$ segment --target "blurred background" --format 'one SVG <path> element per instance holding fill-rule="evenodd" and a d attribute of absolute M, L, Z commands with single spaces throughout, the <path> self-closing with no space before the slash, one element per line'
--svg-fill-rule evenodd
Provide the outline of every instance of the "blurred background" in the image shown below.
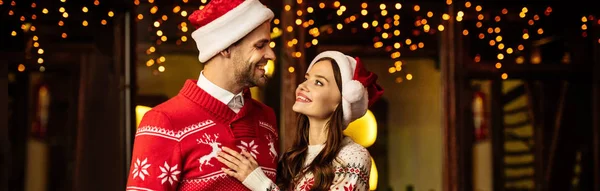
<path fill-rule="evenodd" d="M 386 92 L 365 117 L 353 124 L 347 133 L 367 147 L 374 161 L 371 189 L 384 191 L 531 190 L 600 190 L 600 10 L 595 1 L 565 0 L 490 0 L 482 1 L 448 0 L 429 1 L 407 0 L 398 1 L 386 0 L 361 1 L 355 0 L 260 0 L 274 11 L 271 45 L 278 57 L 269 63 L 267 70 L 272 79 L 266 88 L 252 88 L 253 97 L 276 109 L 283 150 L 290 145 L 295 121 L 291 107 L 295 100 L 293 93 L 312 58 L 324 50 L 337 50 L 360 58 L 369 70 L 375 72 Z M 3 125 L 0 129 L 0 190 L 17 191 L 123 190 L 126 184 L 136 123 L 145 111 L 177 94 L 186 79 L 197 79 L 203 66 L 198 60 L 196 45 L 190 35 L 193 30 L 186 17 L 206 4 L 209 0 L 0 0 L 0 71 L 8 77 L 0 79 L 1 90 L 6 90 L 0 103 L 8 108 L 0 114 Z"/>

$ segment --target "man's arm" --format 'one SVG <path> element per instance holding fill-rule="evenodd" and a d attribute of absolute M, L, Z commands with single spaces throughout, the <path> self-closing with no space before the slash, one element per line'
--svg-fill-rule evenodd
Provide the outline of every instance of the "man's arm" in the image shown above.
<path fill-rule="evenodd" d="M 182 162 L 180 144 L 177 140 L 170 139 L 162 135 L 164 132 L 173 131 L 168 117 L 160 111 L 151 110 L 145 114 L 136 133 L 129 176 L 128 175 L 127 191 L 171 190 L 175 190 L 181 178 L 182 166 Z"/>

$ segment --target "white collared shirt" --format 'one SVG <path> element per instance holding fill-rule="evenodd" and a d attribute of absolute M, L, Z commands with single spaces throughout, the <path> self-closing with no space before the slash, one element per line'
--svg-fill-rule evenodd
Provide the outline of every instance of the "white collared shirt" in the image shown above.
<path fill-rule="evenodd" d="M 202 71 L 197 82 L 197 85 L 206 92 L 213 97 L 227 105 L 236 113 L 238 113 L 240 109 L 241 108 L 232 108 L 230 102 L 234 101 L 233 98 L 238 95 L 243 97 L 242 92 L 238 93 L 237 95 L 230 92 L 216 85 L 207 79 L 203 74 L 203 72 Z M 242 105 L 244 104 L 244 100 L 242 99 L 241 98 Z"/>

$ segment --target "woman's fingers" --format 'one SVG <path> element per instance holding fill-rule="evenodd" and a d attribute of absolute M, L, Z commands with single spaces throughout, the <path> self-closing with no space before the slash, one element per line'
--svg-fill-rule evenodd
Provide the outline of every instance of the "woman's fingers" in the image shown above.
<path fill-rule="evenodd" d="M 223 151 L 219 152 L 218 155 L 218 156 L 223 158 L 228 161 L 234 164 L 240 164 L 241 162 L 239 158 L 232 154 L 230 153 L 234 152 L 237 153 L 237 152 L 232 150 L 225 147 L 221 147 L 223 148 Z M 226 151 L 226 149 L 228 150 L 230 151 Z M 239 155 L 238 153 L 237 155 Z M 226 152 L 223 152 L 224 151 Z"/>
<path fill-rule="evenodd" d="M 246 160 L 247 158 L 251 164 L 255 166 L 258 166 L 256 161 L 252 155 L 248 152 L 244 150 L 243 152 L 242 150 L 242 155 L 245 156 Z"/>
<path fill-rule="evenodd" d="M 220 156 L 217 156 L 217 160 L 224 164 L 231 169 L 236 170 L 234 171 L 238 171 L 239 170 L 239 166 L 235 164 Z"/>
<path fill-rule="evenodd" d="M 237 173 L 229 169 L 225 168 L 221 168 L 222 171 L 229 176 L 231 176 L 241 181 L 242 181 Z"/>
<path fill-rule="evenodd" d="M 221 147 L 224 152 L 234 157 L 239 160 L 246 158 L 244 157 L 239 153 L 238 152 L 223 146 L 224 147 Z"/>

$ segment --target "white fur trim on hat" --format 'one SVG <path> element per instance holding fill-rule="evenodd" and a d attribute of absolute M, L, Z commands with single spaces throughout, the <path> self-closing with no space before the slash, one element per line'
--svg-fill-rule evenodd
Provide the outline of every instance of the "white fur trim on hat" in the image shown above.
<path fill-rule="evenodd" d="M 338 51 L 326 51 L 321 53 L 314 58 L 309 66 L 307 71 L 309 71 L 317 61 L 323 58 L 331 58 L 336 61 L 339 67 L 342 81 L 342 105 L 344 120 L 344 130 L 349 123 L 361 117 L 366 113 L 368 105 L 368 93 L 365 87 L 360 82 L 353 79 L 356 66 L 356 60 L 353 58 Z"/>
<path fill-rule="evenodd" d="M 191 35 L 194 40 L 199 51 L 199 62 L 206 62 L 217 54 L 241 39 L 256 28 L 265 22 L 269 21 L 274 17 L 274 13 L 270 9 L 266 7 L 258 0 L 247 0 L 225 14 L 209 23 L 195 30 Z"/>

